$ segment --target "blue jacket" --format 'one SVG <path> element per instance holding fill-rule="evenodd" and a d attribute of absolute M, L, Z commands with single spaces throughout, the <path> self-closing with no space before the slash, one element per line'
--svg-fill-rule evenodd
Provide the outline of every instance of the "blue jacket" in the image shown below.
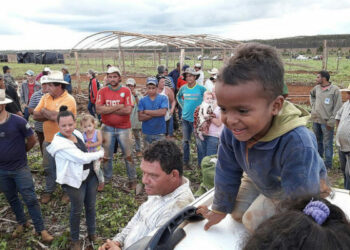
<path fill-rule="evenodd" d="M 221 143 L 218 153 L 218 161 L 216 166 L 215 183 L 215 191 L 213 205 L 214 210 L 226 213 L 231 213 L 233 209 L 241 182 L 242 172 L 246 172 L 259 191 L 267 197 L 276 199 L 293 198 L 300 196 L 318 194 L 320 191 L 320 179 L 327 179 L 327 173 L 323 162 L 318 153 L 316 139 L 314 135 L 305 125 L 309 117 L 306 111 L 296 107 L 292 103 L 285 102 L 282 111 L 275 117 L 271 127 L 266 135 L 253 145 L 248 145 L 249 143 L 236 140 L 232 132 L 225 127 L 221 135 Z"/>

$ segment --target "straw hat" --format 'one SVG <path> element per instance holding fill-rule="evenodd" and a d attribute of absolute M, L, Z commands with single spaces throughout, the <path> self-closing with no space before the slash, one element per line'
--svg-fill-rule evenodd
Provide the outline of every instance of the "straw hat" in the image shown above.
<path fill-rule="evenodd" d="M 349 84 L 348 88 L 342 89 L 339 90 L 342 92 L 350 92 L 350 86 Z"/>
<path fill-rule="evenodd" d="M 215 74 L 215 75 L 219 73 L 219 70 L 216 68 L 212 68 L 214 69 L 208 70 L 208 73 L 212 75 Z"/>
<path fill-rule="evenodd" d="M 13 102 L 11 99 L 7 98 L 6 97 L 5 89 L 0 89 L 0 105 L 3 104 L 7 104 Z"/>
<path fill-rule="evenodd" d="M 40 80 L 41 84 L 50 83 L 59 83 L 68 85 L 69 83 L 65 81 L 64 82 L 64 77 L 62 72 L 61 71 L 53 70 L 47 75 L 42 76 Z"/>

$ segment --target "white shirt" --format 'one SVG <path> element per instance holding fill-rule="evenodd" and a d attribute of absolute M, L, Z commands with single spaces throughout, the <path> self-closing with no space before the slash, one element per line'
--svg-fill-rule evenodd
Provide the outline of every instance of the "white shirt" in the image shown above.
<path fill-rule="evenodd" d="M 173 216 L 194 200 L 194 197 L 190 188 L 188 179 L 183 176 L 183 184 L 169 194 L 164 196 L 149 196 L 147 201 L 141 205 L 136 213 L 123 230 L 112 239 L 122 244 L 124 248 L 127 248 L 145 236 L 152 234 Z"/>
<path fill-rule="evenodd" d="M 204 79 L 204 74 L 202 70 L 200 70 L 198 71 L 200 75 L 198 79 L 196 80 L 197 84 L 202 85 L 203 87 Z"/>
<path fill-rule="evenodd" d="M 214 86 L 215 86 L 213 82 L 209 79 L 207 79 L 204 85 L 204 86 L 208 91 L 213 92 L 214 90 Z"/>

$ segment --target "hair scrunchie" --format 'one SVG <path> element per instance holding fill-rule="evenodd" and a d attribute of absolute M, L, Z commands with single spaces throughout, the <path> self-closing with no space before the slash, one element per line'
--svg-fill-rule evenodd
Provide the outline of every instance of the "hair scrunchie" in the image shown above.
<path fill-rule="evenodd" d="M 310 216 L 320 225 L 322 225 L 328 217 L 330 213 L 330 211 L 327 205 L 324 203 L 320 201 L 313 201 L 311 200 L 306 206 L 303 211 L 304 213 L 305 214 Z"/>

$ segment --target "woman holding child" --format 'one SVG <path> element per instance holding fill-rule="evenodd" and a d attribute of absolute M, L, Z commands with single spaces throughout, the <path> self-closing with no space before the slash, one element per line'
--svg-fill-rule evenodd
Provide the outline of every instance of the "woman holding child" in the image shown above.
<path fill-rule="evenodd" d="M 80 132 L 76 130 L 76 123 L 74 115 L 68 110 L 66 106 L 61 106 L 57 117 L 57 121 L 60 131 L 55 135 L 51 144 L 47 147 L 47 151 L 55 158 L 56 164 L 57 182 L 61 185 L 69 197 L 71 202 L 70 223 L 70 232 L 72 243 L 72 249 L 80 249 L 79 235 L 80 217 L 84 204 L 85 208 L 88 236 L 90 241 L 95 241 L 96 235 L 95 236 L 96 223 L 95 219 L 96 215 L 95 206 L 98 182 L 98 178 L 93 170 L 93 161 L 103 157 L 105 151 L 101 150 L 89 153 L 84 142 L 84 138 Z"/>

